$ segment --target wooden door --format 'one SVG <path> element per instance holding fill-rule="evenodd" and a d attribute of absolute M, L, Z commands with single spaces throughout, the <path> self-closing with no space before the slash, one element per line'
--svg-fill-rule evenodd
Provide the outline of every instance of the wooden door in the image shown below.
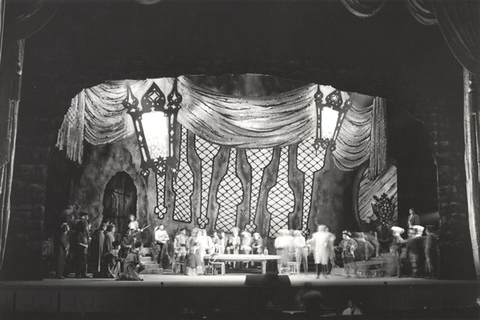
<path fill-rule="evenodd" d="M 117 228 L 117 232 L 123 232 L 128 227 L 129 215 L 132 214 L 136 215 L 137 191 L 132 179 L 126 172 L 118 172 L 115 176 L 111 178 L 106 187 L 104 193 L 103 204 L 104 208 L 103 215 L 105 219 L 109 219 L 114 222 Z"/>

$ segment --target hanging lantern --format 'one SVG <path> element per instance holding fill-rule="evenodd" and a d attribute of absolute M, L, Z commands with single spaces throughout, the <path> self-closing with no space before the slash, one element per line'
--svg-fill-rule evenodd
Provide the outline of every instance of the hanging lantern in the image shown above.
<path fill-rule="evenodd" d="M 175 79 L 172 91 L 168 96 L 169 100 L 167 105 L 164 94 L 154 81 L 141 100 L 141 109 L 138 108 L 138 99 L 134 96 L 128 82 L 127 85 L 127 95 L 123 102 L 124 106 L 132 117 L 142 158 L 142 176 L 148 176 L 150 167 L 157 175 L 163 176 L 166 174 L 167 162 L 171 161 L 174 155 L 173 141 L 174 137 L 176 119 L 182 98 L 177 89 L 177 79 Z"/>
<path fill-rule="evenodd" d="M 330 148 L 332 151 L 336 149 L 335 141 L 338 135 L 346 113 L 351 105 L 351 101 L 347 100 L 344 104 L 340 91 L 335 89 L 326 97 L 324 103 L 324 95 L 320 89 L 320 85 L 317 86 L 317 91 L 314 96 L 317 114 L 317 123 L 316 138 L 314 144 L 315 149 L 317 152 L 320 147 L 324 149 Z"/>

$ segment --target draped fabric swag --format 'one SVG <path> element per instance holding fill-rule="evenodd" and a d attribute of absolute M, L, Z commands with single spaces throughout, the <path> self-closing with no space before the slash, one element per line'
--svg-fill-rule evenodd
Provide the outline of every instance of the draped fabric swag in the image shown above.
<path fill-rule="evenodd" d="M 371 119 L 373 112 L 373 105 L 365 108 L 363 108 L 353 101 L 352 106 L 346 115 L 338 136 L 336 142 L 336 149 L 332 152 L 336 166 L 340 169 L 346 171 L 350 171 L 359 166 L 369 159 L 370 151 L 370 145 L 371 141 L 370 137 L 371 133 Z"/>
<path fill-rule="evenodd" d="M 356 16 L 362 18 L 366 18 L 370 17 L 374 15 L 384 6 L 385 0 L 341 0 L 342 2 L 349 11 Z"/>
<path fill-rule="evenodd" d="M 406 5 L 408 9 L 414 18 L 420 23 L 424 25 L 429 26 L 436 25 L 438 22 L 435 13 L 431 4 L 429 1 L 421 0 L 407 0 Z"/>
<path fill-rule="evenodd" d="M 179 77 L 179 90 L 183 97 L 182 107 L 178 115 L 178 121 L 192 133 L 211 143 L 239 148 L 260 149 L 291 145 L 298 143 L 314 136 L 316 127 L 316 112 L 314 100 L 317 85 L 309 85 L 281 94 L 259 98 L 255 97 L 243 97 L 222 95 L 196 85 L 186 77 Z M 130 80 L 109 82 L 83 90 L 75 97 L 59 131 L 57 146 L 61 149 L 66 148 L 67 155 L 70 159 L 81 163 L 83 155 L 83 139 L 94 145 L 99 145 L 118 141 L 134 133 L 132 121 L 121 103 L 126 95 L 126 81 L 130 84 L 133 94 L 140 99 L 154 81 L 166 95 L 171 91 L 173 78 L 162 78 L 138 81 Z M 364 108 L 353 102 L 353 106 L 347 114 L 337 140 L 337 147 L 333 154 L 335 162 L 340 169 L 348 171 L 353 170 L 366 161 L 376 161 L 373 165 L 375 174 L 381 173 L 385 160 L 383 155 L 373 156 L 371 151 L 386 148 L 385 128 L 375 131 L 376 137 L 372 139 L 372 123 L 371 119 L 374 114 L 379 118 L 374 122 L 385 125 L 385 112 L 373 112 L 374 106 Z M 350 98 L 350 93 L 342 92 L 343 102 Z M 384 103 L 375 103 L 384 108 Z M 371 147 L 372 142 L 379 145 Z M 321 86 L 322 90 L 329 89 Z"/>

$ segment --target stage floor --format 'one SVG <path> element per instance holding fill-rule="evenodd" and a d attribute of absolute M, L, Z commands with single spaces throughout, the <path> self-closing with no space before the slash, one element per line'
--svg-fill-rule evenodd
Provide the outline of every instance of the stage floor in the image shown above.
<path fill-rule="evenodd" d="M 92 278 L 84 279 L 68 278 L 64 280 L 54 279 L 46 279 L 42 281 L 0 281 L 0 319 L 2 314 L 12 315 L 39 313 L 62 316 L 71 319 L 66 315 L 91 314 L 107 314 L 124 315 L 132 311 L 132 306 L 144 315 L 154 314 L 183 315 L 217 315 L 216 319 L 222 319 L 220 315 L 235 314 L 236 318 L 257 318 L 267 310 L 275 310 L 292 316 L 301 310 L 297 298 L 305 289 L 305 283 L 311 283 L 311 289 L 322 293 L 324 304 L 334 315 L 340 313 L 346 305 L 348 298 L 353 297 L 360 303 L 365 313 L 377 315 L 377 319 L 389 318 L 402 319 L 410 319 L 413 311 L 426 313 L 430 310 L 442 314 L 442 310 L 451 310 L 478 309 L 480 296 L 480 283 L 476 281 L 431 280 L 415 278 L 398 278 L 394 277 L 374 278 L 347 278 L 337 275 L 331 275 L 326 279 L 317 279 L 313 273 L 289 276 L 288 282 L 280 281 L 275 276 L 266 283 L 262 274 L 232 274 L 208 276 L 162 275 L 142 275 L 145 281 L 116 281 L 112 279 L 100 279 Z M 245 283 L 248 276 L 252 281 Z M 408 316 L 401 317 L 406 311 Z"/>

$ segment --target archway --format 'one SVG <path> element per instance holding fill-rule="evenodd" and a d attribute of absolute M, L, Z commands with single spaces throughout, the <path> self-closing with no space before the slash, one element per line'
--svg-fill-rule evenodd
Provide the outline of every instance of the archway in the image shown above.
<path fill-rule="evenodd" d="M 127 173 L 121 171 L 110 179 L 105 188 L 103 200 L 103 207 L 104 205 L 103 215 L 104 219 L 110 219 L 117 227 L 117 231 L 122 231 L 127 227 L 129 214 L 133 214 L 136 215 L 137 191 L 132 179 Z"/>

